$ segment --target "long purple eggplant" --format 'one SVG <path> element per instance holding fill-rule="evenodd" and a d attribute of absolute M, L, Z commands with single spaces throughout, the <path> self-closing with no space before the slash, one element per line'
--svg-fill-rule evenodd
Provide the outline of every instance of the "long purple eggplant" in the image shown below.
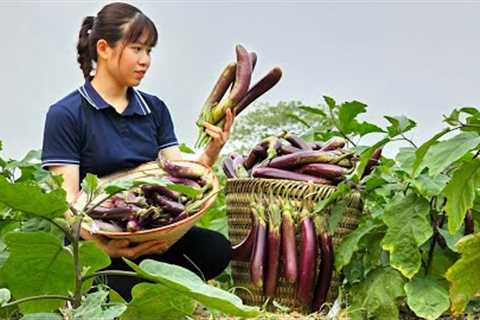
<path fill-rule="evenodd" d="M 277 157 L 271 160 L 268 165 L 269 167 L 281 169 L 292 169 L 301 165 L 311 163 L 335 163 L 350 156 L 348 154 L 344 155 L 339 155 L 333 152 L 329 151 L 301 151 L 296 153 L 295 153 Z"/>
<path fill-rule="evenodd" d="M 89 216 L 93 218 L 93 219 L 114 220 L 114 221 L 129 220 L 131 216 L 132 217 L 134 212 L 133 211 L 131 207 L 127 206 L 123 207 L 107 208 L 100 207 L 96 207 L 96 208 L 89 212 Z"/>
<path fill-rule="evenodd" d="M 293 217 L 293 208 L 289 201 L 285 200 L 282 206 L 282 213 L 281 236 L 281 241 L 283 269 L 284 275 L 286 279 L 289 283 L 295 284 L 297 280 L 298 275 L 298 271 L 296 245 L 296 238 L 295 225 Z"/>
<path fill-rule="evenodd" d="M 184 206 L 180 203 L 171 200 L 166 197 L 156 194 L 155 197 L 155 203 L 163 209 L 168 212 L 174 215 L 174 216 L 178 215 L 184 211 L 185 211 L 185 206 Z"/>
<path fill-rule="evenodd" d="M 159 185 L 143 185 L 141 188 L 145 195 L 146 194 L 152 195 L 153 193 L 157 193 L 161 195 L 165 196 L 171 199 L 171 200 L 178 201 L 181 194 L 177 192 L 169 189 L 167 187 Z"/>
<path fill-rule="evenodd" d="M 268 217 L 269 225 L 268 223 L 267 265 L 265 277 L 265 281 L 264 292 L 267 297 L 274 297 L 277 286 L 278 277 L 280 260 L 281 244 L 280 228 L 282 219 L 281 216 L 280 207 L 273 199 L 269 206 L 269 212 Z"/>
<path fill-rule="evenodd" d="M 277 150 L 277 154 L 282 155 L 290 154 L 295 153 L 300 151 L 302 150 L 298 148 L 288 144 L 282 143 L 278 146 Z"/>
<path fill-rule="evenodd" d="M 315 176 L 299 173 L 289 171 L 275 168 L 258 166 L 252 170 L 252 177 L 264 178 L 283 179 L 291 180 L 308 182 L 312 182 L 318 184 L 322 184 L 331 185 L 332 181 L 322 178 Z"/>
<path fill-rule="evenodd" d="M 174 163 L 170 161 L 165 159 L 160 159 L 160 165 L 162 169 L 172 176 L 180 178 L 189 178 L 193 179 L 201 177 L 207 174 L 208 172 L 207 168 L 199 164 L 192 162 L 184 163 L 180 164 L 178 163 Z"/>
<path fill-rule="evenodd" d="M 320 232 L 318 235 L 318 241 L 320 245 L 321 251 L 320 268 L 316 286 L 314 299 L 313 306 L 315 311 L 320 311 L 321 308 L 326 301 L 332 278 L 334 265 L 334 256 L 332 238 L 327 232 Z"/>
<path fill-rule="evenodd" d="M 373 170 L 378 164 L 379 163 L 382 152 L 382 148 L 377 148 L 379 149 L 376 149 L 367 163 L 367 164 L 364 171 L 363 176 L 365 176 L 371 173 Z"/>
<path fill-rule="evenodd" d="M 300 303 L 307 307 L 310 307 L 313 297 L 313 291 L 315 283 L 317 258 L 318 251 L 317 246 L 317 239 L 314 224 L 312 220 L 309 216 L 309 212 L 304 208 L 302 212 L 302 217 L 300 221 L 300 248 L 299 271 L 299 278 L 297 290 L 297 298 Z"/>
<path fill-rule="evenodd" d="M 332 137 L 324 144 L 320 150 L 323 151 L 328 151 L 341 148 L 345 146 L 346 142 L 344 138 L 338 137 Z"/>
<path fill-rule="evenodd" d="M 465 226 L 464 233 L 466 235 L 473 234 L 475 230 L 474 226 L 474 222 L 472 212 L 471 210 L 468 210 L 466 216 L 465 214 L 464 222 Z"/>
<path fill-rule="evenodd" d="M 267 151 L 268 145 L 263 142 L 260 142 L 250 151 L 243 163 L 243 167 L 247 170 L 251 169 L 255 164 L 263 160 L 267 157 Z"/>
<path fill-rule="evenodd" d="M 264 212 L 263 204 L 257 204 L 255 211 L 257 215 L 258 225 L 255 242 L 251 258 L 250 267 L 250 274 L 251 280 L 253 285 L 259 288 L 263 288 L 264 278 L 264 272 L 267 254 L 266 255 L 267 243 L 267 230 Z"/>
<path fill-rule="evenodd" d="M 226 157 L 222 164 L 222 168 L 224 173 L 227 178 L 236 178 L 236 174 L 234 170 L 234 168 L 233 161 L 231 157 Z"/>
<path fill-rule="evenodd" d="M 237 261 L 241 261 L 248 262 L 250 259 L 252 254 L 255 241 L 257 233 L 258 223 L 256 215 L 251 211 L 251 226 L 248 234 L 241 242 L 234 246 L 232 246 L 232 260 Z"/>
<path fill-rule="evenodd" d="M 244 161 L 245 160 L 243 156 L 237 153 L 233 153 L 228 156 L 232 159 L 232 163 L 235 177 L 238 178 L 244 178 L 248 177 L 248 173 L 246 169 L 245 169 L 243 165 Z"/>
<path fill-rule="evenodd" d="M 336 180 L 342 178 L 346 175 L 348 171 L 344 168 L 340 166 L 334 164 L 318 163 L 310 163 L 312 164 L 307 164 L 295 170 L 297 172 L 312 175 L 331 180 Z"/>
<path fill-rule="evenodd" d="M 298 148 L 306 151 L 310 151 L 313 150 L 309 144 L 301 138 L 298 136 L 290 132 L 285 132 L 282 136 L 284 139 L 291 143 L 291 145 Z"/>

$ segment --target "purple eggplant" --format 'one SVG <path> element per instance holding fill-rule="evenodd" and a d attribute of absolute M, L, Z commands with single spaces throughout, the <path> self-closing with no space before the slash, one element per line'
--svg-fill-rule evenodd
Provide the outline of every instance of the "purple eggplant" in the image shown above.
<path fill-rule="evenodd" d="M 330 151 L 336 149 L 342 148 L 345 146 L 346 142 L 344 138 L 338 137 L 337 136 L 330 138 L 322 147 L 320 150 L 323 151 Z"/>
<path fill-rule="evenodd" d="M 340 166 L 334 164 L 320 163 L 311 163 L 302 166 L 294 171 L 301 173 L 312 175 L 323 178 L 331 180 L 335 180 L 343 178 L 347 173 L 348 171 L 344 168 Z"/>
<path fill-rule="evenodd" d="M 342 155 L 340 156 L 332 152 L 328 151 L 302 151 L 286 155 L 280 156 L 271 160 L 268 165 L 269 167 L 281 169 L 292 169 L 304 164 L 313 163 L 335 163 L 343 159 L 348 157 L 350 155 Z"/>
<path fill-rule="evenodd" d="M 180 203 L 171 200 L 164 196 L 162 196 L 158 194 L 156 194 L 154 200 L 155 198 L 155 204 L 159 206 L 164 210 L 170 213 L 175 216 L 176 216 L 185 211 L 185 206 L 184 206 Z"/>
<path fill-rule="evenodd" d="M 297 300 L 308 308 L 310 306 L 313 298 L 313 291 L 315 282 L 317 258 L 318 253 L 317 244 L 317 239 L 314 225 L 311 219 L 308 215 L 309 213 L 304 209 L 302 213 L 302 217 L 300 221 L 300 250 L 299 269 L 297 293 Z"/>
<path fill-rule="evenodd" d="M 264 276 L 264 270 L 266 262 L 267 238 L 267 230 L 266 223 L 264 215 L 264 209 L 261 204 L 258 204 L 254 211 L 257 214 L 258 224 L 256 236 L 250 263 L 250 275 L 253 285 L 259 288 L 263 288 Z"/>
<path fill-rule="evenodd" d="M 143 185 L 141 188 L 144 194 L 149 194 L 150 196 L 156 193 L 167 197 L 172 200 L 177 201 L 179 200 L 180 195 L 181 194 L 177 192 L 172 190 L 164 186 L 158 185 Z"/>
<path fill-rule="evenodd" d="M 134 212 L 130 206 L 124 206 L 126 207 L 105 208 L 101 207 L 97 207 L 88 213 L 89 216 L 94 219 L 110 220 L 119 221 L 124 220 L 128 220 L 132 217 Z"/>
<path fill-rule="evenodd" d="M 289 171 L 275 168 L 266 167 L 258 166 L 253 169 L 252 174 L 253 177 L 263 178 L 284 179 L 297 181 L 312 182 L 318 184 L 322 184 L 331 185 L 332 181 L 322 178 L 314 176 Z"/>
<path fill-rule="evenodd" d="M 313 305 L 315 311 L 320 311 L 321 308 L 326 301 L 332 278 L 334 265 L 334 256 L 332 238 L 328 233 L 324 232 L 320 232 L 318 235 L 318 241 L 320 245 L 321 249 L 320 269 L 317 281 L 314 298 Z"/>
<path fill-rule="evenodd" d="M 465 235 L 473 234 L 475 230 L 474 226 L 474 222 L 472 212 L 471 210 L 468 210 L 466 216 L 465 214 L 464 223 L 465 227 L 464 232 Z"/>
<path fill-rule="evenodd" d="M 293 208 L 289 201 L 285 200 L 283 203 L 282 213 L 281 236 L 282 258 L 284 275 L 286 279 L 289 283 L 295 284 L 297 280 L 298 275 L 298 271 L 296 247 L 296 241 L 295 224 L 293 218 Z"/>
<path fill-rule="evenodd" d="M 165 159 L 160 159 L 160 165 L 162 169 L 172 176 L 180 178 L 189 178 L 193 179 L 201 177 L 207 174 L 208 172 L 207 168 L 199 164 L 192 162 L 179 163 L 175 163 Z"/>
<path fill-rule="evenodd" d="M 313 150 L 309 144 L 301 138 L 298 136 L 294 134 L 289 132 L 285 132 L 282 136 L 284 139 L 291 143 L 291 145 L 295 147 L 305 151 L 309 151 Z"/>
<path fill-rule="evenodd" d="M 300 151 L 302 150 L 298 148 L 288 144 L 280 144 L 277 149 L 277 154 L 281 155 L 285 155 L 295 153 Z"/>
<path fill-rule="evenodd" d="M 268 223 L 267 252 L 267 264 L 265 276 L 265 281 L 264 292 L 267 297 L 274 297 L 277 286 L 281 247 L 281 241 L 280 228 L 282 219 L 281 217 L 280 206 L 272 200 L 269 207 Z"/>

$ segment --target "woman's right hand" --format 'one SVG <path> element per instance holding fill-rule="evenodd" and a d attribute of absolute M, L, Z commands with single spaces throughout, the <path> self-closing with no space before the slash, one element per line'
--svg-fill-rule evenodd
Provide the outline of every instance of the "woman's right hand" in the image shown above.
<path fill-rule="evenodd" d="M 158 253 L 164 252 L 166 250 L 164 241 L 153 240 L 131 245 L 132 243 L 127 239 L 110 239 L 100 235 L 94 235 L 83 229 L 81 231 L 81 237 L 86 240 L 91 240 L 95 241 L 98 247 L 102 249 L 105 253 L 114 258 L 123 257 L 134 259 L 138 258 L 139 256 Z"/>

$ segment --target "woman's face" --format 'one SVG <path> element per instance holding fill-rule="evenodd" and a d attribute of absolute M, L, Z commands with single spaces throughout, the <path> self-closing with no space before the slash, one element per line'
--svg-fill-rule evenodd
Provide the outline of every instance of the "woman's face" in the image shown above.
<path fill-rule="evenodd" d="M 138 86 L 149 68 L 151 61 L 150 53 L 151 51 L 151 47 L 145 44 L 145 35 L 138 40 L 140 42 L 123 44 L 121 41 L 112 49 L 112 55 L 107 64 L 109 71 L 119 84 L 129 87 Z"/>

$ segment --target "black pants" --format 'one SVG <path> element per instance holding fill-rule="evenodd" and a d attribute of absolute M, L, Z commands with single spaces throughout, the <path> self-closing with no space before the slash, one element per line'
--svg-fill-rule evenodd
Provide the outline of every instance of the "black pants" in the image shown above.
<path fill-rule="evenodd" d="M 231 244 L 221 233 L 198 227 L 194 227 L 188 232 L 163 254 L 146 255 L 138 258 L 132 261 L 138 264 L 145 259 L 152 259 L 181 266 L 195 273 L 206 280 L 212 279 L 221 274 L 229 264 L 231 257 Z M 117 276 L 107 276 L 107 282 L 108 286 L 116 291 L 127 301 L 131 301 L 131 290 L 133 286 L 146 280 L 137 277 Z M 112 258 L 112 262 L 110 266 L 103 270 L 132 270 L 121 258 Z"/>

